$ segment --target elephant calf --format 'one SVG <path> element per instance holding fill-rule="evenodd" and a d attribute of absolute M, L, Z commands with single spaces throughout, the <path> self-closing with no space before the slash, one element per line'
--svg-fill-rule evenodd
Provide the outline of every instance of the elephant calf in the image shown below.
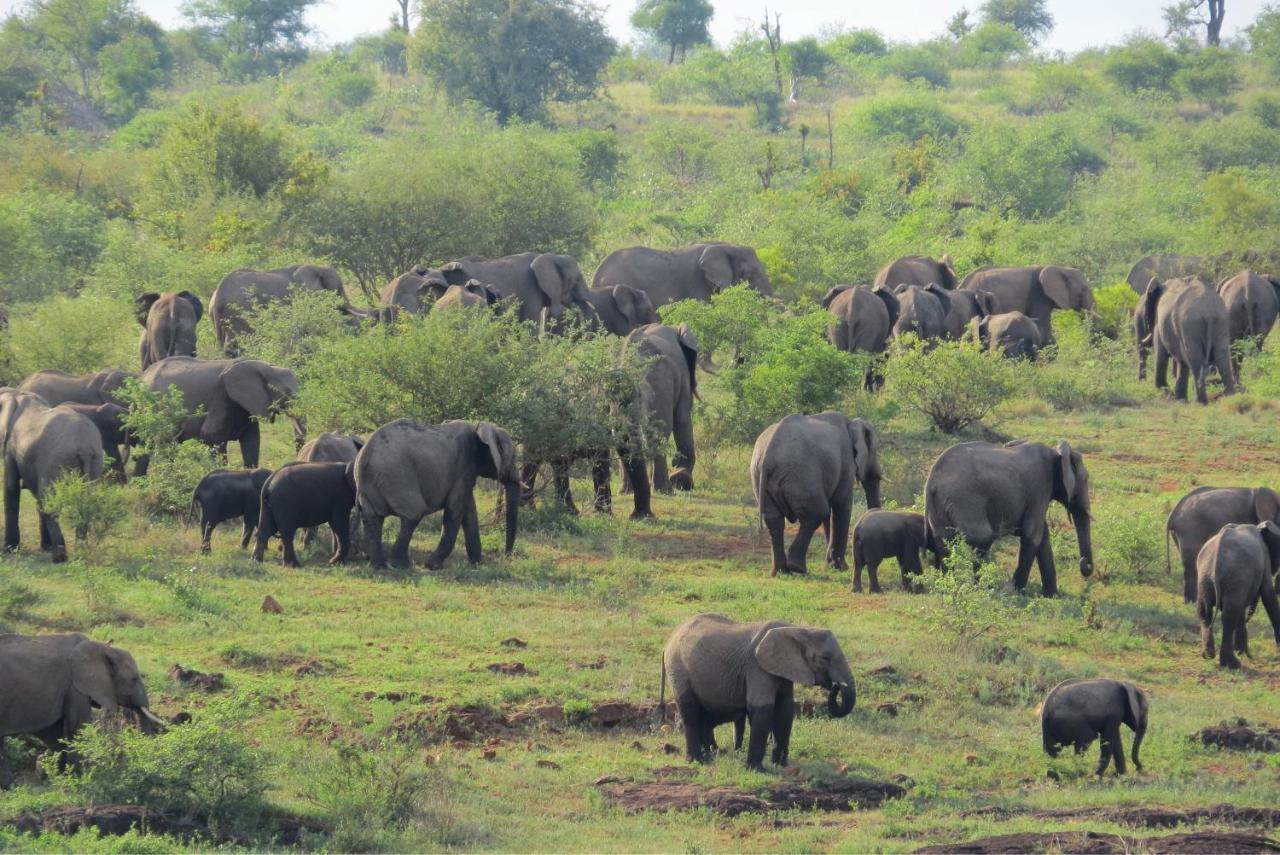
<path fill-rule="evenodd" d="M 1197 558 L 1198 572 L 1197 612 L 1200 620 L 1203 654 L 1207 659 L 1214 656 L 1212 629 L 1215 607 L 1222 612 L 1222 636 L 1218 662 L 1222 667 L 1237 669 L 1241 667 L 1237 651 L 1249 656 L 1247 622 L 1260 599 L 1270 620 L 1276 642 L 1280 646 L 1280 606 L 1277 602 L 1274 577 L 1280 566 L 1280 527 L 1270 520 L 1256 525 L 1228 524 L 1204 545 Z"/>
<path fill-rule="evenodd" d="M 1113 757 L 1117 774 L 1125 773 L 1125 759 L 1119 728 L 1122 722 L 1135 733 L 1131 756 L 1135 767 L 1140 772 L 1139 749 L 1147 730 L 1149 704 L 1147 693 L 1130 682 L 1107 679 L 1075 679 L 1062 682 L 1051 690 L 1042 705 L 1041 720 L 1044 751 L 1051 757 L 1057 757 L 1063 745 L 1073 745 L 1076 754 L 1082 754 L 1098 736 L 1102 737 L 1100 763 L 1095 773 L 1101 777 Z"/>
<path fill-rule="evenodd" d="M 259 468 L 239 470 L 216 470 L 204 476 L 193 492 L 191 507 L 192 514 L 198 506 L 201 512 L 202 554 L 208 554 L 211 550 L 211 535 L 214 528 L 222 522 L 243 517 L 243 533 L 240 549 L 247 548 L 259 518 L 261 489 L 273 472 L 268 469 Z"/>
<path fill-rule="evenodd" d="M 926 536 L 925 518 L 922 514 L 872 509 L 862 516 L 854 528 L 852 549 L 854 562 L 852 591 L 861 593 L 862 589 L 862 574 L 864 567 L 868 571 L 871 593 L 881 593 L 878 577 L 878 565 L 887 557 L 896 557 L 901 573 L 902 588 L 911 591 L 910 577 L 919 575 L 922 571 L 920 552 L 925 548 Z"/>
<path fill-rule="evenodd" d="M 355 462 L 292 462 L 273 473 L 262 487 L 256 547 L 253 554 L 254 561 L 262 561 L 270 538 L 278 534 L 283 543 L 283 565 L 290 567 L 300 567 L 294 548 L 294 537 L 299 529 L 325 524 L 329 525 L 336 541 L 330 564 L 345 564 L 350 546 L 351 519 L 356 500 Z"/>
<path fill-rule="evenodd" d="M 1034 359 L 1043 343 L 1041 330 L 1034 320 L 1021 312 L 1015 311 L 984 316 L 975 323 L 978 337 L 984 347 L 1000 353 L 1008 358 L 1019 358 Z"/>
<path fill-rule="evenodd" d="M 751 732 L 747 758 L 747 768 L 762 769 L 766 745 L 771 734 L 775 740 L 771 760 L 780 767 L 787 764 L 794 710 L 794 684 L 820 685 L 829 690 L 828 709 L 834 717 L 844 717 L 851 711 L 857 697 L 854 679 L 847 660 L 834 635 L 827 629 L 797 626 L 780 621 L 738 623 L 720 614 L 699 614 L 675 628 L 664 649 L 660 706 L 665 716 L 665 687 L 669 675 L 682 721 L 689 761 L 706 761 L 714 747 L 714 726 L 750 718 Z"/>

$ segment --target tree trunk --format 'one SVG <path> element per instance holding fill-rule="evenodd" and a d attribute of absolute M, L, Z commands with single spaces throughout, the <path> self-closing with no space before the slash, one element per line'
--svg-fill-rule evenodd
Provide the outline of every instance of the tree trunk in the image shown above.
<path fill-rule="evenodd" d="M 828 170 L 833 169 L 834 155 L 833 127 L 832 114 L 832 108 L 829 104 L 826 111 L 828 140 L 828 147 L 827 166 Z"/>
<path fill-rule="evenodd" d="M 400 17 L 401 29 L 406 33 L 410 32 L 410 21 L 409 17 L 411 0 L 396 0 L 400 9 Z"/>
<path fill-rule="evenodd" d="M 1206 41 L 1208 45 L 1215 46 L 1220 45 L 1220 33 L 1225 15 L 1225 0 L 1208 0 L 1209 14 L 1209 19 L 1206 23 Z"/>
<path fill-rule="evenodd" d="M 775 89 L 779 98 L 783 97 L 783 81 L 780 60 L 780 52 L 782 44 L 780 36 L 780 13 L 775 12 L 771 29 L 768 10 L 766 6 L 762 26 L 768 45 L 772 60 L 774 77 Z"/>
<path fill-rule="evenodd" d="M 670 48 L 668 60 L 668 65 L 673 65 L 675 60 L 676 48 L 676 44 L 673 40 L 670 45 Z"/>

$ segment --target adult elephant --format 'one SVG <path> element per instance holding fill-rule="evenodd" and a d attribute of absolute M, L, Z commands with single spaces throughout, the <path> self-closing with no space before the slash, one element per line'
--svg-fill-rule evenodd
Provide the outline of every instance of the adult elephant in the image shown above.
<path fill-rule="evenodd" d="M 31 735 L 40 739 L 53 750 L 65 751 L 66 743 L 92 720 L 95 707 L 110 715 L 123 711 L 136 716 L 145 731 L 151 732 L 165 725 L 150 709 L 147 693 L 135 660 L 128 652 L 77 633 L 39 636 L 0 635 L 0 685 L 6 687 L 0 709 L 0 744 L 6 736 Z M 0 749 L 0 781 L 5 777 L 3 766 L 4 753 Z M 65 766 L 67 754 L 60 755 L 59 766 Z"/>
<path fill-rule="evenodd" d="M 1216 367 L 1223 381 L 1225 395 L 1237 391 L 1230 353 L 1229 319 L 1226 306 L 1221 297 L 1202 279 L 1195 279 L 1151 280 L 1140 304 L 1144 315 L 1144 323 L 1155 352 L 1155 386 L 1161 389 L 1168 389 L 1167 373 L 1170 360 L 1176 363 L 1175 399 L 1186 400 L 1189 380 L 1194 379 L 1197 403 L 1208 404 L 1206 382 L 1210 368 Z"/>
<path fill-rule="evenodd" d="M 1145 293 L 1148 285 L 1153 278 L 1161 280 L 1202 276 L 1214 278 L 1207 268 L 1214 265 L 1201 256 L 1166 253 L 1155 253 L 1139 259 L 1130 269 L 1125 279 L 1133 291 L 1140 295 Z"/>
<path fill-rule="evenodd" d="M 589 320 L 593 311 L 588 297 L 586 281 L 577 261 L 572 256 L 548 253 L 527 252 L 493 259 L 468 257 L 445 264 L 441 269 L 449 285 L 465 285 L 468 280 L 475 280 L 493 286 L 502 299 L 513 299 L 519 307 L 518 317 L 525 322 L 540 323 L 545 309 L 548 324 L 560 320 L 568 309 L 577 308 Z"/>
<path fill-rule="evenodd" d="M 942 338 L 947 330 L 947 319 L 951 306 L 951 293 L 935 284 L 925 286 L 901 285 L 894 289 L 901 309 L 892 329 L 895 339 L 907 334 L 914 334 L 924 342 Z"/>
<path fill-rule="evenodd" d="M 613 335 L 624 336 L 640 327 L 660 322 L 649 295 L 631 285 L 619 284 L 588 288 L 588 298 L 595 312 L 597 326 Z"/>
<path fill-rule="evenodd" d="M 180 427 L 179 440 L 198 439 L 208 444 L 219 446 L 231 441 L 238 441 L 245 468 L 258 468 L 261 436 L 257 419 L 273 419 L 280 414 L 285 414 L 299 387 L 297 378 L 290 369 L 250 359 L 201 360 L 188 357 L 170 357 L 150 367 L 142 376 L 142 384 L 152 391 L 161 393 L 171 387 L 180 389 L 189 416 Z M 305 426 L 300 418 L 291 416 L 299 447 L 305 435 Z M 144 473 L 146 464 L 140 459 L 140 470 Z"/>
<path fill-rule="evenodd" d="M 370 543 L 370 559 L 374 567 L 384 568 L 387 563 L 382 544 L 383 521 L 390 515 L 400 518 L 400 531 L 391 551 L 391 563 L 398 567 L 410 567 L 408 548 L 414 530 L 425 516 L 443 510 L 443 531 L 437 547 L 425 560 L 430 570 L 440 570 L 453 548 L 460 527 L 463 531 L 467 557 L 472 564 L 479 563 L 482 557 L 474 489 L 478 476 L 497 480 L 504 488 L 506 527 L 505 554 L 510 556 L 516 538 L 521 485 L 514 441 L 506 430 L 488 422 L 449 421 L 439 425 L 425 425 L 409 419 L 398 419 L 379 428 L 372 434 L 356 458 L 354 471 L 358 494 L 357 507 L 364 520 Z"/>
<path fill-rule="evenodd" d="M 343 432 L 324 432 L 308 442 L 299 450 L 296 460 L 304 462 L 340 462 L 345 463 L 354 462 L 360 449 L 364 447 L 364 440 L 358 436 Z"/>
<path fill-rule="evenodd" d="M 159 360 L 172 356 L 196 356 L 196 327 L 203 314 L 203 304 L 194 293 L 185 290 L 177 293 L 161 293 L 150 292 L 139 295 L 135 301 L 135 314 L 143 329 L 139 343 L 141 369 L 144 370 Z"/>
<path fill-rule="evenodd" d="M 261 271 L 249 268 L 238 269 L 225 276 L 215 290 L 209 303 L 209 311 L 217 342 L 227 356 L 232 357 L 238 354 L 237 338 L 252 331 L 246 316 L 254 310 L 272 301 L 287 301 L 294 290 L 332 293 L 340 299 L 339 311 L 354 317 L 364 317 L 364 313 L 354 309 L 350 304 L 339 275 L 333 268 L 319 265 L 296 265 L 275 270 Z"/>
<path fill-rule="evenodd" d="M 1245 341 L 1254 349 L 1261 350 L 1266 338 L 1280 313 L 1280 276 L 1258 274 L 1247 268 L 1217 285 L 1217 291 L 1227 307 L 1230 342 Z M 1232 365 L 1235 376 L 1239 377 L 1241 356 L 1239 350 L 1232 348 Z"/>
<path fill-rule="evenodd" d="M 86 416 L 62 407 L 51 407 L 38 395 L 13 389 L 0 390 L 0 448 L 3 452 L 4 470 L 5 550 L 12 552 L 20 547 L 19 521 L 21 492 L 25 488 L 35 496 L 38 510 L 41 549 L 49 551 L 54 564 L 67 560 L 65 541 L 56 516 L 45 512 L 45 501 L 50 487 L 66 473 L 75 473 L 88 480 L 99 480 L 103 473 L 104 455 L 101 437 L 97 428 Z"/>
<path fill-rule="evenodd" d="M 90 374 L 74 375 L 62 371 L 49 369 L 36 372 L 25 379 L 18 388 L 22 391 L 37 394 L 52 406 L 67 403 L 90 405 L 115 404 L 123 406 L 124 402 L 116 394 L 129 379 L 138 378 L 137 374 L 116 370 L 105 370 Z"/>
<path fill-rule="evenodd" d="M 898 259 L 882 267 L 877 273 L 873 285 L 895 289 L 900 285 L 915 285 L 923 288 L 931 284 L 935 284 L 948 291 L 956 288 L 958 279 L 950 255 L 945 255 L 938 261 L 927 255 L 909 255 Z"/>
<path fill-rule="evenodd" d="M 661 453 L 652 458 L 653 488 L 664 493 L 671 493 L 673 489 L 692 490 L 695 455 L 692 414 L 692 407 L 697 388 L 696 371 L 699 350 L 696 336 L 686 324 L 675 327 L 659 324 L 650 324 L 632 331 L 627 338 L 648 363 L 641 392 L 641 404 L 648 418 L 648 427 L 656 431 L 658 439 L 663 440 L 673 436 L 676 450 L 671 461 L 672 471 L 668 474 L 667 462 Z M 647 508 L 636 508 L 644 516 L 650 515 Z"/>
<path fill-rule="evenodd" d="M 604 259 L 593 277 L 593 287 L 625 284 L 646 292 L 655 308 L 685 299 L 707 301 L 716 293 L 739 282 L 745 282 L 763 295 L 772 296 L 772 291 L 766 270 L 752 247 L 721 242 L 708 242 L 671 250 L 634 247 L 616 250 Z"/>
<path fill-rule="evenodd" d="M 835 319 L 828 327 L 828 339 L 835 348 L 846 352 L 880 353 L 885 350 L 900 312 L 899 300 L 891 288 L 879 285 L 872 288 L 862 285 L 837 285 L 828 290 L 821 303 Z"/>
<path fill-rule="evenodd" d="M 450 285 L 443 272 L 437 268 L 430 268 L 423 265 L 417 265 L 412 269 L 391 280 L 383 289 L 380 296 L 380 303 L 383 308 L 392 309 L 420 315 L 425 313 L 433 302 L 444 294 Z"/>
<path fill-rule="evenodd" d="M 1039 326 L 1031 319 L 1019 311 L 988 315 L 978 320 L 975 325 L 977 335 L 983 346 L 1008 358 L 1034 359 L 1043 343 Z"/>
<path fill-rule="evenodd" d="M 970 291 L 956 290 L 948 292 L 950 307 L 944 323 L 945 330 L 944 337 L 951 340 L 958 340 L 963 338 L 973 322 L 1000 312 L 998 301 L 987 291 Z"/>
<path fill-rule="evenodd" d="M 435 303 L 433 310 L 447 310 L 454 307 L 493 306 L 499 302 L 501 295 L 494 286 L 481 283 L 477 280 L 468 280 L 464 285 L 451 285 Z"/>
<path fill-rule="evenodd" d="M 1269 521 L 1280 525 L 1280 494 L 1269 488 L 1224 487 L 1201 486 L 1190 491 L 1180 499 L 1171 511 L 1166 522 L 1166 563 L 1169 564 L 1169 543 L 1171 539 L 1178 551 L 1182 563 L 1184 579 L 1183 589 L 1184 601 L 1190 603 L 1196 599 L 1197 557 L 1204 544 L 1225 525 L 1234 523 L 1255 525 Z"/>
<path fill-rule="evenodd" d="M 1051 313 L 1056 310 L 1083 310 L 1092 312 L 1096 304 L 1092 291 L 1082 273 L 1074 268 L 1055 266 L 1025 266 L 1021 267 L 985 267 L 974 271 L 965 277 L 960 289 L 970 291 L 986 291 L 992 294 L 1000 312 L 1020 311 L 1033 319 L 1040 328 L 1046 347 L 1055 341 L 1051 326 Z"/>
<path fill-rule="evenodd" d="M 926 541 L 938 564 L 947 552 L 947 542 L 960 536 L 984 557 L 996 540 L 1007 535 L 1019 535 L 1020 547 L 1013 583 L 1017 590 L 1025 589 L 1033 559 L 1039 565 L 1044 596 L 1056 596 L 1056 573 L 1046 516 L 1051 500 L 1064 505 L 1075 527 L 1081 556 L 1079 567 L 1083 577 L 1093 572 L 1088 474 L 1080 454 L 1061 440 L 1055 449 L 1041 443 L 1017 441 L 1000 446 L 982 442 L 959 443 L 944 451 L 932 465 L 925 486 Z"/>

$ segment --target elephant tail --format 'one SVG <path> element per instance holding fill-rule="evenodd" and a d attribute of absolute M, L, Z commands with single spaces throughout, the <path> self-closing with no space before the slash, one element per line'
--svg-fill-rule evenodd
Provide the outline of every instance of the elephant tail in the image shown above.
<path fill-rule="evenodd" d="M 662 662 L 660 684 L 660 695 L 659 704 L 660 722 L 665 723 L 666 719 L 665 694 L 666 680 L 666 665 L 665 654 L 662 658 Z"/>
<path fill-rule="evenodd" d="M 1166 540 L 1165 544 L 1166 548 L 1166 574 L 1170 576 L 1172 572 L 1171 565 L 1171 554 L 1170 543 L 1172 536 L 1172 529 L 1167 520 L 1166 525 Z"/>
<path fill-rule="evenodd" d="M 101 453 L 95 454 L 90 449 L 82 449 L 79 454 L 80 469 L 82 474 L 86 480 L 99 480 L 103 474 L 103 458 Z"/>

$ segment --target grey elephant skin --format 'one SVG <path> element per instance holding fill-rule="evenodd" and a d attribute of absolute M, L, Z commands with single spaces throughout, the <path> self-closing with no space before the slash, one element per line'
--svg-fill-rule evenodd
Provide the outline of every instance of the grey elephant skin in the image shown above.
<path fill-rule="evenodd" d="M 639 327 L 659 323 L 659 318 L 648 294 L 630 285 L 617 285 L 588 288 L 588 298 L 595 312 L 597 327 L 613 335 L 624 336 Z"/>
<path fill-rule="evenodd" d="M 627 338 L 636 348 L 641 357 L 651 360 L 646 370 L 641 402 L 649 418 L 649 427 L 656 431 L 659 439 L 674 437 L 675 449 L 669 474 L 666 461 L 660 453 L 653 458 L 653 489 L 669 494 L 674 489 L 693 490 L 693 471 L 696 456 L 693 431 L 692 407 L 697 388 L 696 368 L 699 354 L 697 338 L 687 324 L 676 327 L 659 324 L 650 324 L 632 331 Z"/>
<path fill-rule="evenodd" d="M 328 523 L 333 534 L 335 546 L 329 565 L 345 564 L 350 549 L 351 519 L 356 500 L 355 462 L 300 462 L 294 461 L 276 470 L 262 486 L 257 538 L 253 559 L 260 562 L 271 537 L 279 535 L 283 547 L 282 564 L 287 567 L 300 567 L 294 547 L 294 537 L 299 530 Z"/>
<path fill-rule="evenodd" d="M 1101 757 L 1095 774 L 1101 776 L 1114 758 L 1116 774 L 1124 774 L 1126 767 L 1123 746 L 1119 729 L 1122 723 L 1134 732 L 1132 758 L 1135 768 L 1141 772 L 1139 750 L 1148 726 L 1149 702 L 1147 693 L 1130 682 L 1110 679 L 1077 679 L 1061 682 L 1050 691 L 1043 703 L 1040 716 L 1044 751 L 1051 757 L 1057 757 L 1062 746 L 1072 746 L 1078 756 L 1101 735 Z"/>
<path fill-rule="evenodd" d="M 1280 276 L 1258 274 L 1250 270 L 1244 270 L 1221 282 L 1216 288 L 1227 309 L 1231 343 L 1242 341 L 1250 345 L 1251 349 L 1260 351 L 1280 312 Z M 1232 365 L 1236 378 L 1240 376 L 1241 358 L 1239 350 L 1232 348 Z"/>
<path fill-rule="evenodd" d="M 431 268 L 418 264 L 413 269 L 402 274 L 389 282 L 383 289 L 380 296 L 380 303 L 383 308 L 403 311 L 420 315 L 425 313 L 435 300 L 442 296 L 449 287 L 449 283 L 442 271 L 437 268 Z"/>
<path fill-rule="evenodd" d="M 12 389 L 0 390 L 0 445 L 4 458 L 5 551 L 14 552 L 20 547 L 19 521 L 21 490 L 28 489 L 37 500 L 41 549 L 49 551 L 54 562 L 61 563 L 67 559 L 66 546 L 57 518 L 43 510 L 49 488 L 66 473 L 76 473 L 88 480 L 99 480 L 103 473 L 104 455 L 101 437 L 96 426 L 85 416 L 63 407 L 50 407 L 37 395 Z"/>
<path fill-rule="evenodd" d="M 947 333 L 947 318 L 951 309 L 951 296 L 949 292 L 934 283 L 926 286 L 908 285 L 896 286 L 895 291 L 899 304 L 899 313 L 893 328 L 894 338 L 913 333 L 924 342 L 942 338 Z"/>
<path fill-rule="evenodd" d="M 518 317 L 525 322 L 540 323 L 544 308 L 548 324 L 554 325 L 563 318 L 566 311 L 574 307 L 586 318 L 590 318 L 593 311 L 588 297 L 586 281 L 577 261 L 569 255 L 528 252 L 494 259 L 468 257 L 445 264 L 441 269 L 449 285 L 465 285 L 469 279 L 493 286 L 503 300 L 512 300 L 518 308 Z"/>
<path fill-rule="evenodd" d="M 130 450 L 137 444 L 136 438 L 128 431 L 124 421 L 129 411 L 125 407 L 110 403 L 96 405 L 65 403 L 57 406 L 79 413 L 89 419 L 98 430 L 102 442 L 105 458 L 109 460 L 111 470 L 124 480 Z"/>
<path fill-rule="evenodd" d="M 882 353 L 885 349 L 900 312 L 899 300 L 890 288 L 882 286 L 870 288 L 864 285 L 838 285 L 828 290 L 822 299 L 822 304 L 835 319 L 828 327 L 828 339 L 835 348 L 846 352 Z"/>
<path fill-rule="evenodd" d="M 135 299 L 136 316 L 143 328 L 139 343 L 141 369 L 144 370 L 154 363 L 170 356 L 196 356 L 197 325 L 203 314 L 203 305 L 198 296 L 185 290 L 177 293 L 143 293 Z"/>
<path fill-rule="evenodd" d="M 1238 251 L 1229 251 L 1210 256 L 1198 256 L 1169 253 L 1158 253 L 1146 256 L 1135 263 L 1127 274 L 1126 281 L 1136 293 L 1143 294 L 1152 278 L 1160 279 L 1201 277 L 1209 281 L 1218 281 L 1243 267 L 1270 272 L 1280 272 L 1280 252 Z"/>
<path fill-rule="evenodd" d="M 1133 310 L 1132 329 L 1136 345 L 1136 353 L 1138 364 L 1137 377 L 1139 381 L 1145 380 L 1147 373 L 1147 361 L 1152 345 L 1152 332 L 1148 325 L 1147 313 L 1141 299 Z"/>
<path fill-rule="evenodd" d="M 240 351 L 235 340 L 251 331 L 247 317 L 252 311 L 272 301 L 287 301 L 295 290 L 332 293 L 340 298 L 340 310 L 351 315 L 363 314 L 352 309 L 339 274 L 333 268 L 316 265 L 297 265 L 266 271 L 244 268 L 231 272 L 219 283 L 210 300 L 209 311 L 217 342 L 227 356 L 235 356 Z"/>
<path fill-rule="evenodd" d="M 1092 312 L 1096 305 L 1093 294 L 1083 274 L 1078 269 L 1051 265 L 1047 266 L 1002 267 L 986 267 L 973 271 L 964 278 L 960 288 L 969 291 L 985 291 L 992 294 L 1001 312 L 1020 311 L 1033 319 L 1040 328 L 1045 347 L 1055 342 L 1051 324 L 1052 312 L 1058 310 L 1080 310 Z"/>
<path fill-rule="evenodd" d="M 1201 549 L 1223 526 L 1234 523 L 1254 525 L 1269 521 L 1280 525 L 1280 494 L 1270 488 L 1224 487 L 1201 486 L 1192 490 L 1182 497 L 1170 512 L 1166 522 L 1166 559 L 1168 564 L 1170 539 L 1177 548 L 1183 568 L 1183 590 L 1185 603 L 1195 602 L 1197 595 L 1197 557 Z"/>
<path fill-rule="evenodd" d="M 273 472 L 269 469 L 258 468 L 239 470 L 216 470 L 205 475 L 194 489 L 191 504 L 191 514 L 198 508 L 200 512 L 201 552 L 208 555 L 211 550 L 211 535 L 216 526 L 228 520 L 243 518 L 243 533 L 240 545 L 242 550 L 248 547 L 250 540 L 259 520 L 261 489 Z"/>
<path fill-rule="evenodd" d="M 434 310 L 446 310 L 456 307 L 470 307 L 479 306 L 488 307 L 496 305 L 502 296 L 494 286 L 485 284 L 473 279 L 462 285 L 450 285 L 435 303 Z"/>
<path fill-rule="evenodd" d="M 1173 279 L 1163 282 L 1152 278 L 1140 304 L 1155 356 L 1155 386 L 1161 389 L 1168 389 L 1168 371 L 1170 360 L 1176 364 L 1176 377 L 1173 395 L 1177 400 L 1186 400 L 1189 381 L 1194 380 L 1197 403 L 1207 404 L 1207 378 L 1210 368 L 1216 368 L 1222 378 L 1225 394 L 1233 394 L 1236 389 L 1230 354 L 1229 318 L 1224 300 L 1202 279 Z"/>
<path fill-rule="evenodd" d="M 763 295 L 772 297 L 772 290 L 767 274 L 754 249 L 750 247 L 721 242 L 704 242 L 681 248 L 668 250 L 634 247 L 616 250 L 603 260 L 593 277 L 593 287 L 625 284 L 646 292 L 655 308 L 686 299 L 707 301 L 718 292 L 742 281 Z"/>
<path fill-rule="evenodd" d="M 1014 311 L 988 315 L 978 320 L 975 325 L 978 337 L 983 346 L 1008 358 L 1035 359 L 1043 343 L 1042 335 L 1039 326 L 1029 317 L 1021 312 Z"/>
<path fill-rule="evenodd" d="M 1033 560 L 1039 567 L 1044 596 L 1057 595 L 1056 571 L 1046 517 L 1049 504 L 1055 500 L 1065 507 L 1075 527 L 1079 544 L 1081 576 L 1088 577 L 1093 570 L 1088 472 L 1080 455 L 1064 439 L 1054 449 L 1041 443 L 1017 441 L 1000 446 L 982 442 L 959 443 L 944 451 L 932 465 L 924 488 L 928 545 L 938 564 L 947 553 L 947 542 L 960 536 L 984 557 L 998 538 L 1010 535 L 1019 536 L 1019 555 L 1012 582 L 1017 590 L 1025 589 Z"/>
<path fill-rule="evenodd" d="M 1247 623 L 1260 599 L 1270 621 L 1276 643 L 1280 648 L 1280 611 L 1275 586 L 1275 575 L 1280 568 L 1280 526 L 1267 520 L 1256 525 L 1228 524 L 1206 542 L 1197 557 L 1197 614 L 1201 623 L 1202 652 L 1207 659 L 1214 657 L 1213 624 L 1215 607 L 1221 612 L 1223 628 L 1218 663 L 1224 668 L 1239 669 L 1241 664 L 1235 653 L 1249 655 Z"/>
<path fill-rule="evenodd" d="M 915 285 L 921 287 L 935 284 L 948 291 L 955 289 L 958 280 L 950 255 L 945 255 L 938 261 L 927 255 L 908 255 L 887 264 L 878 271 L 872 285 L 894 289 L 901 285 Z"/>
<path fill-rule="evenodd" d="M 152 391 L 161 393 L 173 386 L 181 390 L 187 412 L 194 414 L 184 422 L 178 440 L 198 439 L 210 445 L 222 445 L 231 441 L 239 442 L 244 468 L 256 468 L 259 462 L 260 434 L 258 419 L 271 419 L 285 412 L 300 388 L 292 370 L 249 359 L 203 360 L 186 357 L 170 357 L 150 367 L 142 376 L 142 384 Z M 305 426 L 301 419 L 291 416 L 299 446 L 305 433 Z M 140 459 L 140 467 L 145 473 L 145 462 Z M 202 407 L 204 415 L 197 414 Z"/>
<path fill-rule="evenodd" d="M 750 718 L 751 732 L 747 756 L 747 768 L 762 769 L 769 736 L 773 737 L 772 763 L 786 766 L 795 708 L 794 684 L 819 685 L 829 690 L 828 708 L 835 717 L 846 717 L 855 703 L 856 691 L 853 674 L 836 638 L 828 629 L 792 625 L 782 621 L 739 623 L 719 614 L 698 614 L 675 628 L 664 649 L 660 708 L 665 713 L 665 687 L 669 676 L 682 721 L 689 761 L 706 761 L 714 745 L 713 732 L 716 725 Z"/>
<path fill-rule="evenodd" d="M 62 371 L 49 369 L 36 372 L 24 380 L 18 388 L 22 391 L 37 394 L 52 406 L 67 403 L 90 405 L 111 404 L 123 405 L 124 401 L 115 395 L 129 379 L 139 377 L 135 374 L 118 370 L 105 370 L 90 374 L 74 375 Z"/>
<path fill-rule="evenodd" d="M 468 560 L 474 564 L 482 558 L 474 490 L 478 476 L 497 480 L 504 488 L 506 527 L 505 554 L 510 555 L 516 538 L 521 485 L 515 444 L 507 430 L 487 422 L 452 421 L 432 426 L 401 418 L 379 428 L 370 437 L 354 462 L 359 506 L 369 539 L 371 564 L 382 569 L 387 563 L 382 544 L 383 521 L 390 515 L 400 519 L 400 532 L 392 549 L 391 562 L 398 567 L 410 567 L 408 548 L 414 530 L 426 515 L 444 510 L 443 529 L 440 541 L 426 561 L 428 569 L 439 569 L 452 551 L 460 527 L 463 531 Z"/>
<path fill-rule="evenodd" d="M 124 711 L 138 717 L 144 729 L 150 732 L 163 723 L 150 711 L 147 693 L 135 660 L 127 651 L 76 634 L 36 636 L 0 635 L 0 684 L 6 688 L 0 703 L 0 743 L 8 736 L 27 735 L 38 737 L 52 749 L 65 752 L 65 744 L 92 720 L 94 706 L 111 715 Z M 59 756 L 59 768 L 65 768 L 68 757 L 66 752 Z M 0 745 L 0 765 L 5 756 Z"/>
<path fill-rule="evenodd" d="M 300 449 L 296 459 L 305 462 L 339 462 L 346 463 L 353 462 L 364 444 L 363 438 L 344 432 L 324 432 L 308 442 Z M 310 546 L 317 533 L 316 527 L 308 527 L 303 540 L 303 547 Z M 355 514 L 350 534 L 354 540 L 359 527 L 359 515 Z M 334 546 L 336 552 L 338 546 L 335 539 Z"/>
<path fill-rule="evenodd" d="M 765 429 L 755 443 L 751 463 L 751 481 L 761 519 L 769 533 L 772 551 L 772 573 L 807 573 L 806 556 L 811 538 L 820 525 L 828 534 L 827 564 L 838 569 L 847 569 L 846 555 L 855 484 L 862 483 L 869 508 L 879 507 L 882 474 L 878 458 L 878 440 L 872 425 L 861 419 L 851 419 L 839 412 L 829 411 L 816 415 L 791 415 Z M 799 530 L 788 551 L 783 548 L 784 522 L 799 522 Z"/>
<path fill-rule="evenodd" d="M 918 513 L 869 509 L 854 526 L 852 539 L 853 569 L 852 591 L 859 594 L 862 590 L 862 575 L 864 568 L 868 573 L 871 593 L 882 593 L 878 578 L 878 566 L 885 558 L 894 557 L 899 565 L 903 590 L 912 590 L 912 578 L 919 576 L 923 570 L 919 553 L 926 548 L 926 528 L 924 515 Z"/>
<path fill-rule="evenodd" d="M 956 290 L 949 292 L 950 307 L 944 323 L 945 331 L 944 337 L 951 340 L 961 340 L 969 330 L 971 325 L 975 321 L 1000 312 L 1000 308 L 994 296 L 985 291 L 972 291 Z"/>

